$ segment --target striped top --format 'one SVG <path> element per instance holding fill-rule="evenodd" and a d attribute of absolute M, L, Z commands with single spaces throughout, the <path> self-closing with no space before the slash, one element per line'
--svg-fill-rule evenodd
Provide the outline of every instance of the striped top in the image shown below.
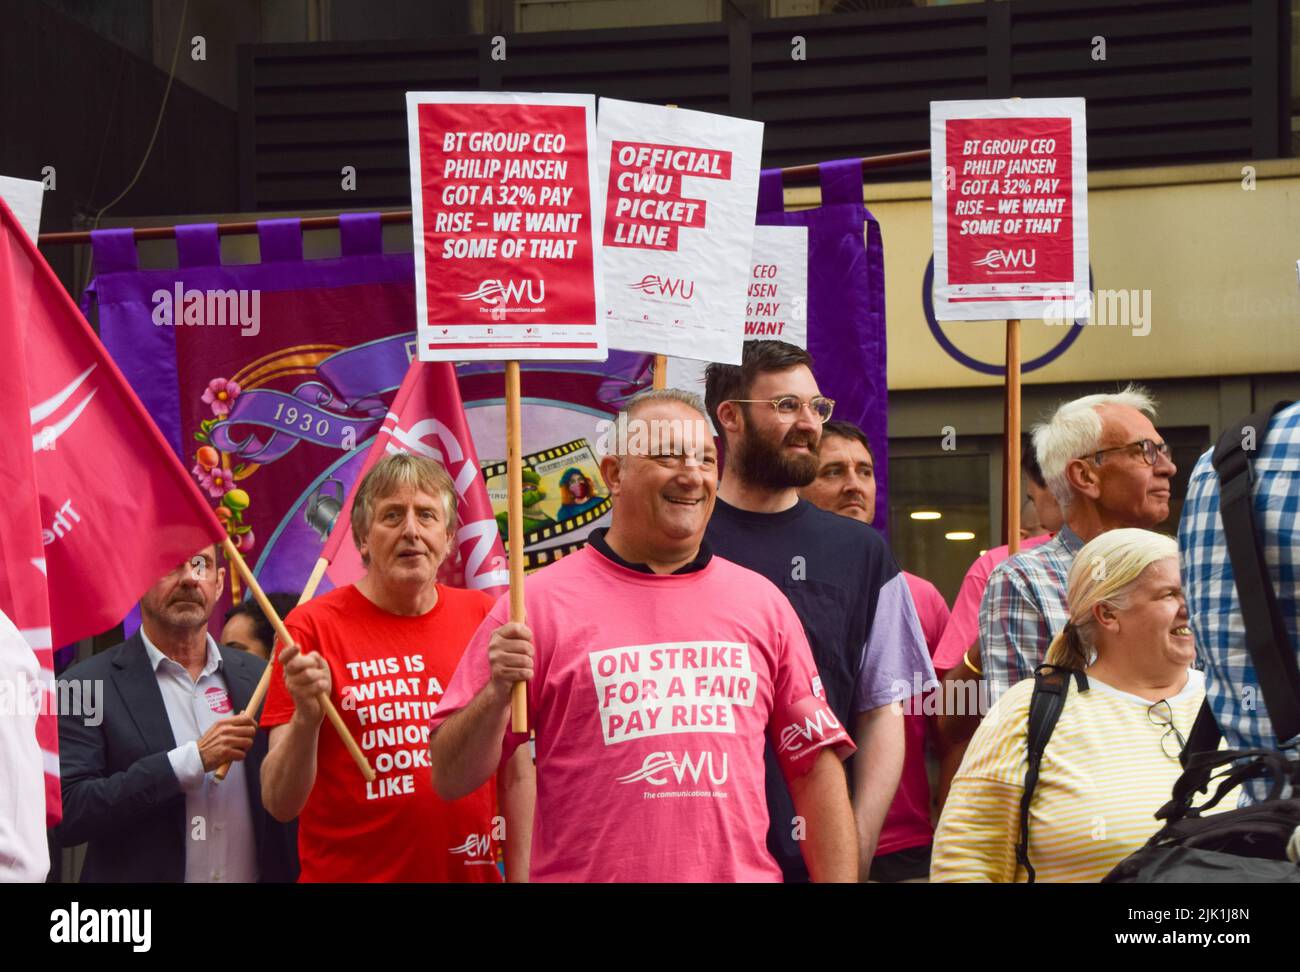
<path fill-rule="evenodd" d="M 1080 692 L 1072 682 L 1065 706 L 1046 749 L 1031 806 L 1029 858 L 1040 882 L 1097 882 L 1161 827 L 1153 813 L 1168 801 L 1182 767 L 1162 750 L 1161 737 L 1168 730 L 1153 723 L 1147 713 L 1153 703 L 1089 677 L 1090 691 Z M 1019 834 L 1019 810 L 1027 761 L 1026 745 L 1028 713 L 1034 682 L 1030 679 L 1016 684 L 992 707 L 975 734 L 951 788 L 934 840 L 931 879 L 936 882 L 1024 882 L 1028 877 L 1014 857 Z M 1204 698 L 1204 675 L 1193 669 L 1182 692 L 1168 700 L 1178 729 L 1186 738 Z M 1234 808 L 1236 800 L 1229 794 L 1215 810 Z M 1172 734 L 1165 747 L 1174 754 L 1179 746 Z"/>

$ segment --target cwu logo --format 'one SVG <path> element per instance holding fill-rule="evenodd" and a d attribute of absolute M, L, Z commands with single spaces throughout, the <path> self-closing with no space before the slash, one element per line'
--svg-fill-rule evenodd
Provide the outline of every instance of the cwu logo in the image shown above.
<path fill-rule="evenodd" d="M 1023 249 L 1009 250 L 989 250 L 983 258 L 973 262 L 973 266 L 994 269 L 1001 267 L 1012 268 L 1033 268 L 1036 264 L 1037 255 L 1034 249 L 1027 250 Z"/>
<path fill-rule="evenodd" d="M 628 285 L 629 289 L 638 290 L 645 294 L 680 298 L 684 300 L 689 300 L 693 297 L 694 289 L 694 281 L 681 278 L 662 278 L 654 274 L 647 274 L 640 281 Z"/>
<path fill-rule="evenodd" d="M 463 854 L 472 859 L 489 858 L 491 854 L 491 838 L 489 834 L 469 834 L 461 844 L 449 849 L 451 854 Z"/>
<path fill-rule="evenodd" d="M 685 783 L 688 777 L 693 784 L 699 784 L 703 777 L 715 786 L 724 784 L 728 778 L 728 754 L 722 754 L 720 768 L 715 766 L 713 752 L 690 753 L 684 751 L 678 759 L 672 752 L 651 752 L 638 770 L 615 779 L 622 784 L 646 782 L 654 786 L 669 786 L 670 780 L 666 774 L 671 773 L 679 785 Z"/>
<path fill-rule="evenodd" d="M 489 279 L 482 281 L 474 291 L 458 295 L 459 300 L 477 300 L 492 307 L 516 305 L 525 300 L 534 305 L 542 304 L 545 299 L 545 281 L 529 279 L 523 281 L 511 280 Z"/>
<path fill-rule="evenodd" d="M 805 718 L 802 725 L 795 723 L 782 729 L 779 738 L 778 753 L 796 752 L 816 740 L 826 740 L 842 730 L 841 724 L 827 706 L 822 706 L 811 716 Z"/>

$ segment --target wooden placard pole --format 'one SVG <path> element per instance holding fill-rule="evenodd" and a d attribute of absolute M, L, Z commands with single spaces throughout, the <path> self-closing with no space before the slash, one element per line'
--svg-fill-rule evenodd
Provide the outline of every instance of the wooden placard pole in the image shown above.
<path fill-rule="evenodd" d="M 1004 453 L 1006 457 L 1005 484 L 1008 548 L 1010 556 L 1017 553 L 1020 545 L 1020 507 L 1021 399 L 1021 368 L 1020 319 L 1008 319 L 1006 326 L 1006 371 L 1005 390 L 1007 403 L 1006 438 Z"/>
<path fill-rule="evenodd" d="M 524 592 L 522 452 L 520 371 L 519 361 L 506 361 L 506 402 L 508 509 L 508 547 L 510 620 L 515 623 L 525 623 L 526 617 Z M 511 695 L 511 720 L 513 733 L 526 733 L 528 728 L 526 683 L 521 681 L 514 684 Z"/>
<path fill-rule="evenodd" d="M 280 640 L 278 634 L 273 640 L 272 657 L 264 669 L 257 685 L 243 713 L 256 715 L 268 691 Z M 297 604 L 301 605 L 312 598 L 330 563 L 326 558 L 320 557 L 316 562 Z M 228 762 L 219 767 L 215 774 L 215 779 L 218 783 L 224 780 L 232 764 Z"/>
<path fill-rule="evenodd" d="M 1005 381 L 1007 408 L 1006 432 L 1007 436 L 1004 452 L 1007 458 L 1006 480 L 1008 551 L 1010 555 L 1017 554 L 1020 544 L 1020 445 L 1021 408 L 1020 369 L 1020 319 L 1008 319 L 1006 327 L 1006 374 Z M 1013 96 L 1011 100 L 1019 102 L 1020 96 Z"/>
<path fill-rule="evenodd" d="M 666 355 L 660 354 L 655 354 L 653 361 L 653 376 L 652 387 L 656 390 L 661 390 L 666 388 L 667 374 L 667 359 Z M 674 109 L 678 107 L 675 103 L 670 103 L 665 106 L 670 109 Z"/>
<path fill-rule="evenodd" d="M 244 580 L 266 617 L 271 623 L 280 642 L 285 645 L 291 644 L 292 640 L 280 617 L 230 538 L 226 536 L 222 545 L 224 552 Z M 367 781 L 374 781 L 376 774 L 327 695 L 322 693 L 319 700 L 326 717 L 338 732 L 343 743 Z M 244 713 L 255 713 L 260 705 L 267 689 L 272 666 L 269 662 Z M 314 583 L 310 580 L 299 603 L 310 597 L 324 572 L 323 559 L 318 561 L 312 575 Z M 229 764 L 218 769 L 218 779 L 224 779 Z"/>

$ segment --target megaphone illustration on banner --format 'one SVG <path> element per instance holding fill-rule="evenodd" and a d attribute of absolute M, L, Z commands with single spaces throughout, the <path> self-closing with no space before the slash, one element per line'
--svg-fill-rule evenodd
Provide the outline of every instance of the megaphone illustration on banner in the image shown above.
<path fill-rule="evenodd" d="M 325 480 L 308 498 L 304 515 L 306 521 L 320 536 L 322 542 L 326 541 L 340 513 L 345 496 L 345 490 L 342 482 L 333 478 Z M 337 489 L 333 496 L 327 489 L 332 485 Z"/>

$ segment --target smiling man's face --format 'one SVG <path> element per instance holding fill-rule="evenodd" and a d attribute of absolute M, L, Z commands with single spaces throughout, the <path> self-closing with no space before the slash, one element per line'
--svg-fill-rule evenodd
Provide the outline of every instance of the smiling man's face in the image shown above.
<path fill-rule="evenodd" d="M 601 465 L 614 498 L 614 525 L 645 543 L 650 550 L 699 544 L 713 510 L 718 480 L 717 449 L 703 416 L 682 402 L 653 400 L 635 409 L 629 419 L 653 430 L 619 462 L 611 457 Z"/>

